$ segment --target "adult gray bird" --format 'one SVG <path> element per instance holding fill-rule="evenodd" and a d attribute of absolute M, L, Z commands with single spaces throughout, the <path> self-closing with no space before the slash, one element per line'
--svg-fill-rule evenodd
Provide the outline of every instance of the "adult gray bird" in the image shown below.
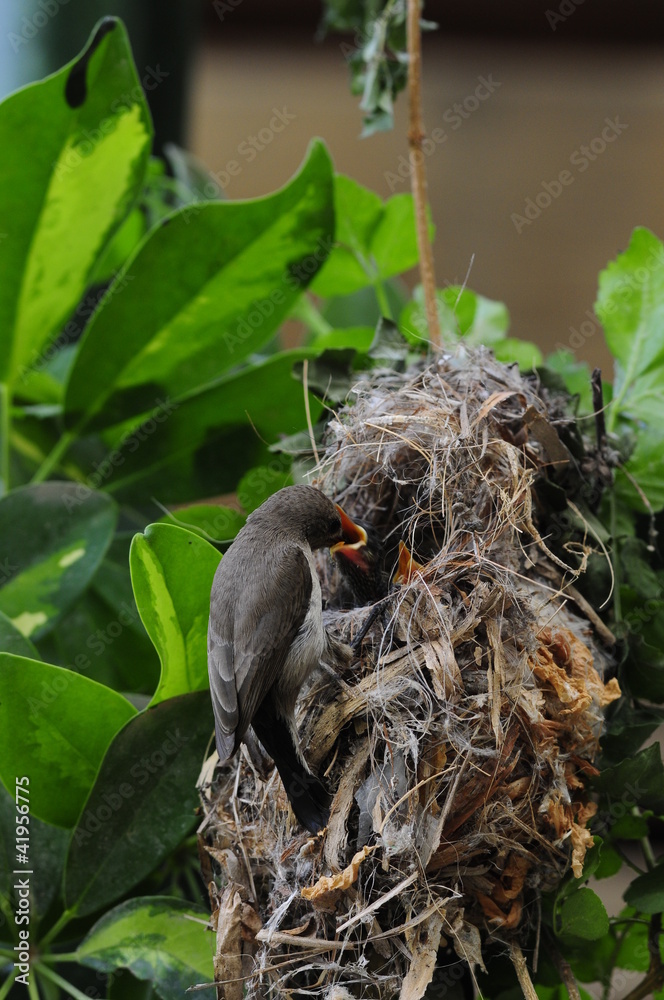
<path fill-rule="evenodd" d="M 222 763 L 235 753 L 250 725 L 277 767 L 297 819 L 313 833 L 327 824 L 329 797 L 323 783 L 310 772 L 301 751 L 293 712 L 299 690 L 312 669 L 327 656 L 334 656 L 340 644 L 326 633 L 322 620 L 321 590 L 313 559 L 314 549 L 362 544 L 364 534 L 321 490 L 298 484 L 278 491 L 252 513 L 221 561 L 213 580 L 208 635 L 208 663 L 218 754 Z"/>

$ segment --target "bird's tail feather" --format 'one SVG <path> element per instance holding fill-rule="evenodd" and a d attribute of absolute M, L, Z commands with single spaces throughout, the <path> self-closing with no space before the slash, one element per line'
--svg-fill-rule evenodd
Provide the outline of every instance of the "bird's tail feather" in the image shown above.
<path fill-rule="evenodd" d="M 271 756 L 280 775 L 290 803 L 299 822 L 314 834 L 328 824 L 330 796 L 322 782 L 310 772 L 301 759 L 289 726 L 286 721 L 275 711 L 273 706 L 263 703 L 252 719 L 252 727 L 267 753 Z"/>

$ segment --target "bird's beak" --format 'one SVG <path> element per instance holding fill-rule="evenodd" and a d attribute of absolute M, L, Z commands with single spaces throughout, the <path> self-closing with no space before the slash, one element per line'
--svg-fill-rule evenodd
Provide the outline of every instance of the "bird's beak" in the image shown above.
<path fill-rule="evenodd" d="M 360 526 L 355 524 L 348 516 L 339 505 L 335 505 L 341 519 L 343 539 L 331 546 L 330 551 L 333 555 L 340 555 L 366 569 L 367 563 L 365 553 L 361 551 L 367 546 L 367 532 Z"/>
<path fill-rule="evenodd" d="M 424 566 L 414 559 L 406 545 L 401 540 L 399 543 L 399 557 L 398 566 L 393 578 L 393 584 L 405 584 L 409 583 L 416 572 L 424 569 Z"/>

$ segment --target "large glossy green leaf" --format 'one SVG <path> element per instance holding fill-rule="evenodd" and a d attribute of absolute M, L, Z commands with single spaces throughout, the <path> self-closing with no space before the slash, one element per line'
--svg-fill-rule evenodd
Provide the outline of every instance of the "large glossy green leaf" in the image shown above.
<path fill-rule="evenodd" d="M 114 735 L 136 713 L 131 704 L 119 694 L 73 671 L 3 652 L 0 656 L 0 777 L 7 788 L 13 789 L 15 776 L 25 774 L 30 778 L 30 807 L 34 815 L 49 823 L 66 827 L 73 826 L 90 789 L 103 756 Z"/>
<path fill-rule="evenodd" d="M 335 246 L 328 260 L 313 284 L 313 291 L 325 297 L 341 296 L 353 293 L 378 281 L 382 282 L 413 267 L 418 262 L 418 254 L 413 203 L 411 194 L 397 194 L 384 203 L 379 196 L 344 175 L 335 175 L 334 194 L 336 221 Z"/>
<path fill-rule="evenodd" d="M 75 483 L 47 482 L 18 489 L 0 500 L 0 535 L 3 540 L 4 570 L 0 576 L 0 609 L 26 638 L 36 639 L 45 634 L 88 585 L 111 541 L 117 518 L 117 505 L 107 496 Z"/>
<path fill-rule="evenodd" d="M 76 951 L 79 962 L 105 973 L 120 968 L 129 968 L 137 978 L 152 980 L 156 991 L 163 1000 L 181 1000 L 188 988 L 196 983 L 212 981 L 214 977 L 213 964 L 215 937 L 206 927 L 209 915 L 206 911 L 180 899 L 164 897 L 138 897 L 118 905 L 97 922 Z"/>
<path fill-rule="evenodd" d="M 220 560 L 220 554 L 209 542 L 192 532 L 174 525 L 152 524 L 143 533 L 135 536 L 131 547 L 130 562 L 131 577 L 137 606 L 145 627 L 157 650 L 161 661 L 161 677 L 151 704 L 156 704 L 180 694 L 207 689 L 208 682 L 206 637 L 212 581 Z"/>
<path fill-rule="evenodd" d="M 65 904 L 81 915 L 91 913 L 118 899 L 154 869 L 179 843 L 192 826 L 198 799 L 195 783 L 214 727 L 209 692 L 196 692 L 162 702 L 137 716 L 116 736 L 108 750 L 73 834 L 65 874 Z"/>
<path fill-rule="evenodd" d="M 0 241 L 0 379 L 11 382 L 22 376 L 72 312 L 82 294 L 96 260 L 113 231 L 120 225 L 141 185 L 151 144 L 151 123 L 123 25 L 116 18 L 107 18 L 98 25 L 81 55 L 52 76 L 17 92 L 0 105 L 0 216 L 5 237 Z"/>
<path fill-rule="evenodd" d="M 244 202 L 207 203 L 173 213 L 144 243 L 121 276 L 122 291 L 108 297 L 89 325 L 66 389 L 66 417 L 70 427 L 105 427 L 150 411 L 205 384 L 242 361 L 267 341 L 330 252 L 334 221 L 331 162 L 323 144 L 315 142 L 301 170 L 286 187 L 271 196 Z"/>
<path fill-rule="evenodd" d="M 117 444 L 110 445 L 117 460 L 109 468 L 103 487 L 118 498 L 129 499 L 135 496 L 156 495 L 163 504 L 178 503 L 233 489 L 242 473 L 255 464 L 262 439 L 270 443 L 307 426 L 303 386 L 293 377 L 292 370 L 296 361 L 315 356 L 316 350 L 285 351 L 270 359 L 245 369 L 236 375 L 224 377 L 203 391 L 194 394 L 173 408 L 167 419 L 160 422 L 149 420 L 139 428 L 115 429 Z M 317 421 L 323 407 L 315 398 L 309 397 L 312 420 Z"/>

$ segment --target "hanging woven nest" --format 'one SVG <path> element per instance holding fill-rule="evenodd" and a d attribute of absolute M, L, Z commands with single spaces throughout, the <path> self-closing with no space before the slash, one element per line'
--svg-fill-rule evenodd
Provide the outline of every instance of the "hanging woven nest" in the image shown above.
<path fill-rule="evenodd" d="M 518 947 L 538 924 L 540 894 L 555 887 L 571 868 L 578 878 L 592 838 L 586 826 L 595 809 L 583 779 L 593 773 L 605 706 L 621 694 L 616 680 L 603 681 L 614 638 L 575 587 L 598 543 L 587 533 L 573 496 L 599 496 L 607 478 L 607 458 L 592 447 L 584 448 L 563 394 L 546 391 L 534 377 L 497 362 L 488 351 L 463 351 L 403 373 L 375 372 L 355 386 L 350 404 L 331 420 L 315 482 L 368 530 L 378 546 L 386 593 L 373 608 L 356 606 L 346 579 L 328 554 L 318 556 L 328 627 L 349 643 L 365 632 L 350 664 L 317 673 L 300 700 L 299 724 L 306 758 L 335 793 L 328 829 L 316 838 L 304 834 L 292 815 L 277 773 L 244 753 L 224 767 L 204 794 L 206 851 L 221 865 L 220 891 L 213 888 L 219 997 L 312 995 L 420 1000 L 431 980 L 439 947 L 447 941 L 470 967 L 483 967 L 482 950 L 488 940 Z M 577 541 L 566 541 L 560 525 L 578 522 Z"/>

